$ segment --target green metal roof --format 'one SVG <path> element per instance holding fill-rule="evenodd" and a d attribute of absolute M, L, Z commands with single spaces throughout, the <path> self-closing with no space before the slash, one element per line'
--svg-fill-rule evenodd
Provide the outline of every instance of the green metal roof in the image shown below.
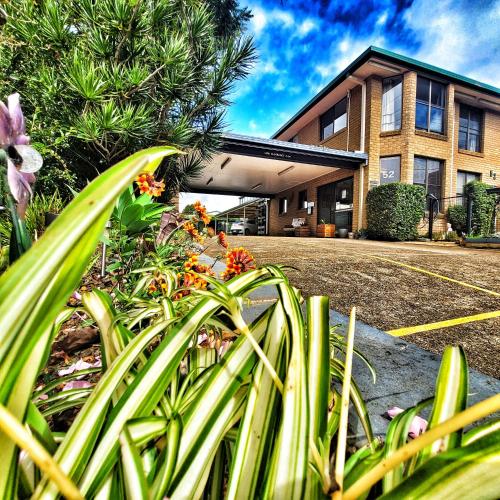
<path fill-rule="evenodd" d="M 453 83 L 459 84 L 495 97 L 500 97 L 500 88 L 481 82 L 435 66 L 417 60 L 412 58 L 395 53 L 391 51 L 373 46 L 371 46 L 366 50 L 316 95 L 276 132 L 272 136 L 274 139 L 286 130 L 303 115 L 308 111 L 351 74 L 371 58 L 375 56 L 386 61 L 401 65 L 417 71 L 423 71 L 429 74 L 444 78 Z"/>

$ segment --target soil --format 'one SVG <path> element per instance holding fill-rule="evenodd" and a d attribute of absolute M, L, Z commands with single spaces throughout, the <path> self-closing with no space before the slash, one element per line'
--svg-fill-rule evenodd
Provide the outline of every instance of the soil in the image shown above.
<path fill-rule="evenodd" d="M 384 257 L 500 293 L 500 251 L 485 249 L 466 249 L 452 243 L 392 243 L 363 240 L 240 236 L 228 238 L 230 246 L 244 246 L 250 250 L 259 265 L 270 263 L 292 266 L 288 273 L 291 283 L 301 289 L 304 295 L 328 295 L 331 300 L 331 308 L 347 315 L 353 305 L 357 306 L 358 319 L 384 331 L 462 317 L 500 309 L 500 298 L 492 295 L 375 258 Z M 470 366 L 485 374 L 500 378 L 500 317 L 407 336 L 403 338 L 439 355 L 447 345 L 463 345 Z"/>

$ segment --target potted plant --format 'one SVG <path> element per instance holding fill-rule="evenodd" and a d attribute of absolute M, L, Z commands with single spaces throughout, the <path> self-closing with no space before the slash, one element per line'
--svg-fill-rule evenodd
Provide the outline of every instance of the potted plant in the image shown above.
<path fill-rule="evenodd" d="M 324 220 L 321 220 L 316 229 L 316 235 L 317 237 L 328 238 L 333 238 L 335 235 L 335 224 L 326 223 Z"/>

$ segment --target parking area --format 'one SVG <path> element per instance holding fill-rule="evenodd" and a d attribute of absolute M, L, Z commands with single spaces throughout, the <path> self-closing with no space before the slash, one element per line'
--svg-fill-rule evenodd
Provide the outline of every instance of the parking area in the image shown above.
<path fill-rule="evenodd" d="M 500 378 L 500 252 L 493 250 L 479 250 L 465 249 L 453 244 L 397 243 L 376 242 L 365 240 L 268 237 L 247 237 L 230 237 L 230 246 L 246 246 L 252 253 L 258 264 L 275 263 L 292 266 L 288 273 L 292 283 L 303 291 L 304 295 L 325 294 L 331 298 L 331 308 L 347 315 L 352 306 L 357 305 L 359 320 L 439 354 L 449 344 L 462 345 L 467 353 L 470 366 L 486 374 Z"/>

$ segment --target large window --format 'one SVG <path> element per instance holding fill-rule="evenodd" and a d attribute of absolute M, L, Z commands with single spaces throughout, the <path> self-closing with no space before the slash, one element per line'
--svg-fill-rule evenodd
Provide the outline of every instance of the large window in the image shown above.
<path fill-rule="evenodd" d="M 380 159 L 380 184 L 384 184 L 394 182 L 400 182 L 400 156 L 394 156 L 392 157 L 385 157 Z"/>
<path fill-rule="evenodd" d="M 392 131 L 401 129 L 402 92 L 402 77 L 396 77 L 383 80 L 382 112 L 381 127 L 381 131 Z"/>
<path fill-rule="evenodd" d="M 478 181 L 480 180 L 480 174 L 469 172 L 461 171 L 457 171 L 457 182 L 456 193 L 457 197 L 463 196 L 465 193 L 465 187 L 469 182 Z"/>
<path fill-rule="evenodd" d="M 347 99 L 345 98 L 336 104 L 320 117 L 320 138 L 323 140 L 329 137 L 347 126 Z"/>
<path fill-rule="evenodd" d="M 443 134 L 444 130 L 445 98 L 445 85 L 419 76 L 417 80 L 416 107 L 416 128 L 422 130 Z"/>
<path fill-rule="evenodd" d="M 279 215 L 282 215 L 287 213 L 287 198 L 282 197 L 284 198 L 279 198 Z"/>
<path fill-rule="evenodd" d="M 461 149 L 477 152 L 481 151 L 481 135 L 482 113 L 480 110 L 461 104 L 460 107 L 459 136 L 458 147 Z"/>
<path fill-rule="evenodd" d="M 414 169 L 413 184 L 423 186 L 427 194 L 431 194 L 440 199 L 442 195 L 442 180 L 443 162 L 441 161 L 427 158 L 415 157 L 414 164 Z"/>
<path fill-rule="evenodd" d="M 307 190 L 303 190 L 298 193 L 298 209 L 306 209 L 307 207 Z"/>

